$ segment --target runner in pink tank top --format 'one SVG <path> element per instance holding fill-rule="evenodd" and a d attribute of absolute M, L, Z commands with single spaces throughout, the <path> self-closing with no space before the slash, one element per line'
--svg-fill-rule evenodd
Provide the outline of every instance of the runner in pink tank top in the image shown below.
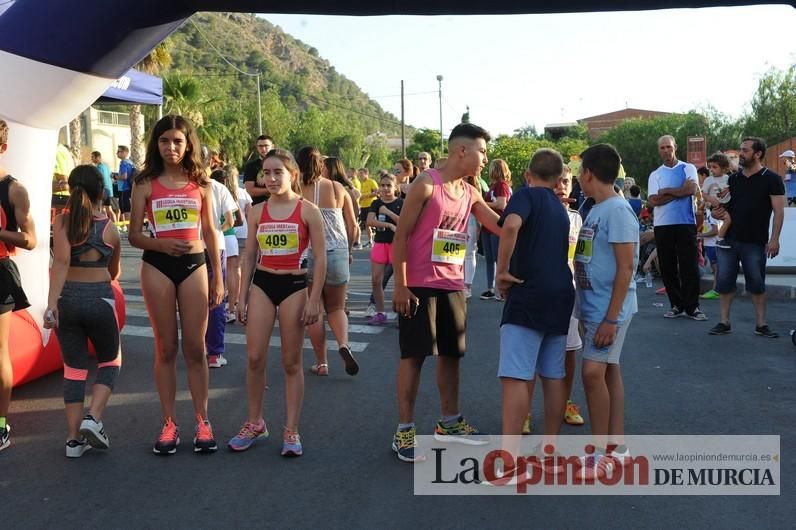
<path fill-rule="evenodd" d="M 466 176 L 479 174 L 487 163 L 486 145 L 491 136 L 483 129 L 473 124 L 460 124 L 451 131 L 448 160 L 441 170 L 427 170 L 415 179 L 409 189 L 393 241 L 393 264 L 395 272 L 394 309 L 399 314 L 399 337 L 401 356 L 398 374 L 399 423 L 391 446 L 401 461 L 414 462 L 426 459 L 416 449 L 415 437 L 414 408 L 422 366 L 427 356 L 438 356 L 438 385 L 442 410 L 434 432 L 436 440 L 474 445 L 486 444 L 488 440 L 461 415 L 458 406 L 458 386 L 459 362 L 465 351 L 466 317 L 466 303 L 464 295 L 464 261 L 467 243 L 467 221 L 471 212 L 488 229 L 499 234 L 497 214 L 488 207 L 479 193 L 463 180 Z"/>
<path fill-rule="evenodd" d="M 467 222 L 471 207 L 472 195 L 472 187 L 463 182 L 461 187 L 464 192 L 457 198 L 445 189 L 441 175 L 436 169 L 427 169 L 433 184 L 432 194 L 407 241 L 408 252 L 406 258 L 406 286 L 411 287 L 425 287 L 456 291 L 463 290 L 463 265 L 467 242 Z"/>

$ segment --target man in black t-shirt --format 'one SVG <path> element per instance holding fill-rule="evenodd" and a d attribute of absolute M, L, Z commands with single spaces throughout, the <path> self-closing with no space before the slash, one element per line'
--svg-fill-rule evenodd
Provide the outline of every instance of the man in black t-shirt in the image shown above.
<path fill-rule="evenodd" d="M 246 190 L 252 198 L 253 204 L 261 203 L 267 199 L 268 193 L 262 178 L 262 164 L 266 154 L 275 147 L 273 139 L 267 135 L 260 135 L 256 141 L 256 148 L 258 152 L 258 157 L 248 162 L 244 168 L 244 185 Z"/>
<path fill-rule="evenodd" d="M 779 337 L 766 323 L 765 275 L 766 271 L 766 259 L 776 257 L 780 249 L 779 239 L 784 219 L 784 187 L 782 178 L 762 165 L 766 149 L 766 143 L 760 138 L 748 137 L 742 141 L 739 157 L 740 170 L 729 177 L 728 186 L 731 199 L 726 208 L 713 208 L 713 216 L 721 220 L 727 218 L 730 223 L 725 239 L 725 248 L 718 248 L 718 268 L 716 288 L 720 295 L 721 321 L 709 331 L 712 335 L 723 335 L 731 332 L 730 317 L 730 308 L 735 295 L 739 263 L 743 266 L 746 288 L 751 295 L 756 312 L 756 335 L 772 338 Z M 769 238 L 769 226 L 773 210 L 774 215 Z M 726 190 L 718 196 L 727 195 Z"/>

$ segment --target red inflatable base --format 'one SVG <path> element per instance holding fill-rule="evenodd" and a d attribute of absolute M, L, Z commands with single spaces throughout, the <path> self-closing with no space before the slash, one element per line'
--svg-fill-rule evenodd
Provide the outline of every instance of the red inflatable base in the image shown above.
<path fill-rule="evenodd" d="M 42 337 L 40 329 L 27 310 L 15 312 L 12 316 L 9 341 L 9 348 L 14 377 L 12 386 L 17 386 L 59 370 L 63 367 L 60 345 L 54 332 L 51 331 L 47 345 L 42 345 Z M 123 291 L 117 281 L 113 281 L 112 285 L 120 330 L 124 326 L 126 315 Z"/>

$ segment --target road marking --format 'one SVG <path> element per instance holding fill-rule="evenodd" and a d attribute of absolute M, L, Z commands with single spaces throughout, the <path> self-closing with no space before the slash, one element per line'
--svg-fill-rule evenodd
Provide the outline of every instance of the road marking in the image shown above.
<path fill-rule="evenodd" d="M 384 328 L 379 326 L 360 325 L 354 324 L 349 324 L 348 329 L 349 333 L 363 334 L 368 335 L 375 335 L 383 332 Z M 144 309 L 132 307 L 126 307 L 126 317 L 150 318 L 148 312 Z M 330 327 L 327 322 L 326 326 L 326 330 L 331 331 Z M 279 323 L 275 322 L 275 327 L 279 328 Z"/>
<path fill-rule="evenodd" d="M 150 326 L 125 325 L 122 332 L 122 336 L 131 336 L 153 338 L 153 332 Z M 228 344 L 246 345 L 246 336 L 240 333 L 226 333 L 224 343 Z M 365 342 L 349 342 L 348 345 L 352 352 L 359 353 L 363 352 L 367 347 L 369 343 Z M 269 342 L 269 346 L 279 348 L 282 344 L 279 336 L 272 336 Z M 327 350 L 334 351 L 338 350 L 337 342 L 332 340 L 327 340 Z M 309 339 L 304 339 L 303 346 L 304 349 L 313 349 Z"/>

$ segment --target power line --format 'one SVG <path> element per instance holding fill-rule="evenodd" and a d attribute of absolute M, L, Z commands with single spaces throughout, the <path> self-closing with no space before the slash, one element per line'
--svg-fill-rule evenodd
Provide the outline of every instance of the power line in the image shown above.
<path fill-rule="evenodd" d="M 191 17 L 189 20 L 197 31 L 222 60 L 234 69 L 244 75 L 252 77 L 256 77 L 260 75 L 260 72 L 256 73 L 252 73 L 246 72 L 240 69 L 224 56 L 201 30 Z"/>
<path fill-rule="evenodd" d="M 401 125 L 401 122 L 373 115 L 356 110 L 350 108 L 343 105 L 338 104 L 327 101 L 315 95 L 307 94 L 307 96 L 325 104 L 338 107 L 353 113 L 357 114 L 374 119 L 384 122 L 396 125 Z"/>
<path fill-rule="evenodd" d="M 437 95 L 438 91 L 433 91 L 421 92 L 411 93 L 407 93 L 403 95 L 405 96 L 426 95 L 433 94 Z M 396 97 L 401 97 L 401 94 L 392 94 L 394 95 L 371 96 L 367 96 L 373 99 L 378 99 Z"/>

